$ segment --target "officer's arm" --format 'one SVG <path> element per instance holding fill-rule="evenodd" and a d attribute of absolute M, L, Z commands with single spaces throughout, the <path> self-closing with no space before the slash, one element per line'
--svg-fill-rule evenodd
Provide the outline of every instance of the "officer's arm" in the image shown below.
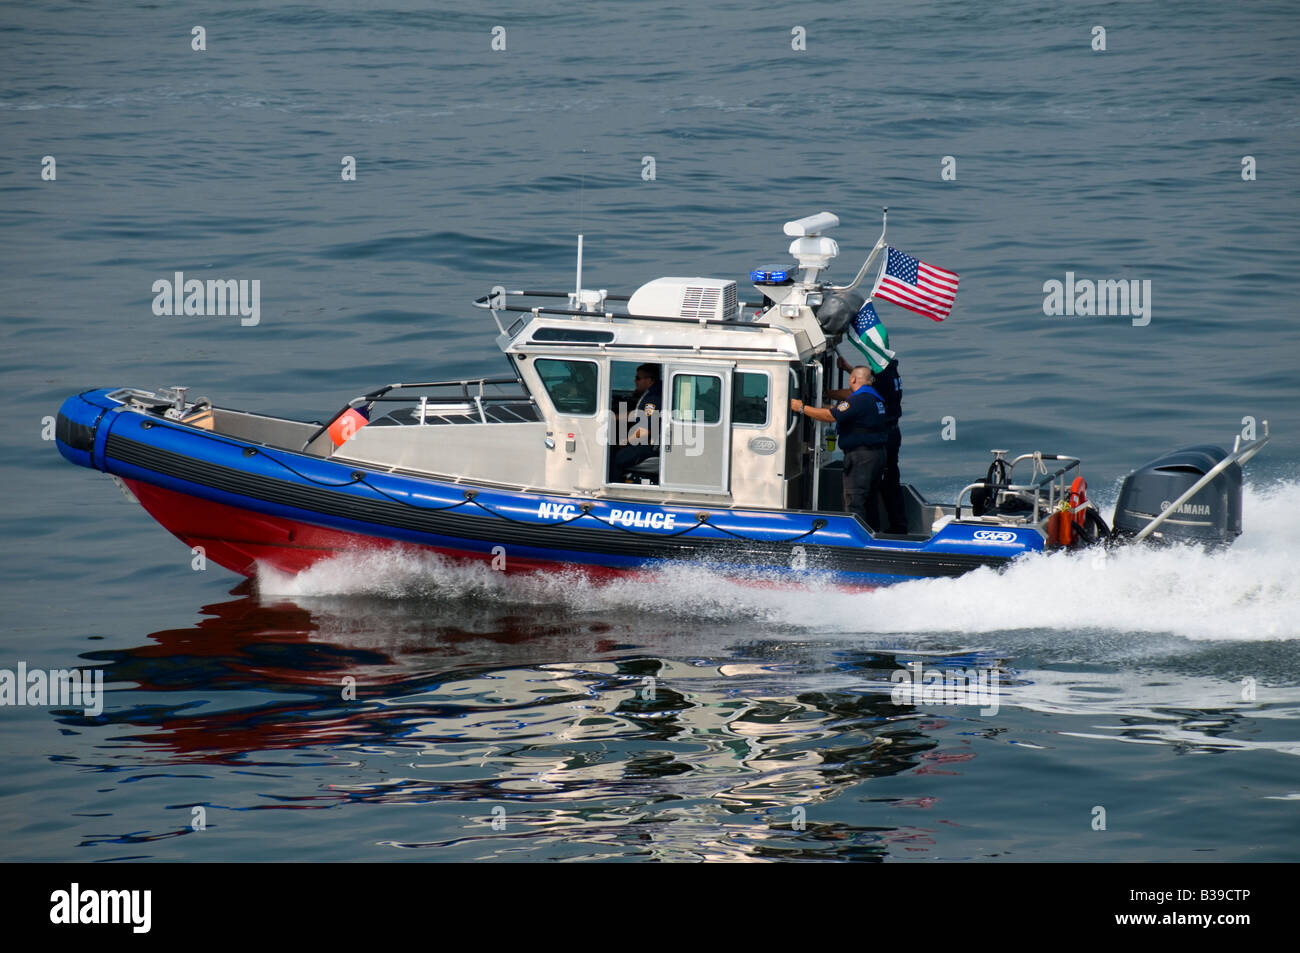
<path fill-rule="evenodd" d="M 812 407 L 806 405 L 800 400 L 796 398 L 791 398 L 791 407 L 792 411 L 803 414 L 813 419 L 828 423 L 833 422 L 835 419 L 830 410 L 826 408 Z"/>
<path fill-rule="evenodd" d="M 655 404 L 647 402 L 643 405 L 641 409 L 635 411 L 629 417 L 629 423 L 634 419 L 642 421 L 648 424 L 657 409 Z M 642 426 L 637 426 L 632 432 L 629 439 L 636 442 L 644 439 L 649 436 L 648 430 Z"/>

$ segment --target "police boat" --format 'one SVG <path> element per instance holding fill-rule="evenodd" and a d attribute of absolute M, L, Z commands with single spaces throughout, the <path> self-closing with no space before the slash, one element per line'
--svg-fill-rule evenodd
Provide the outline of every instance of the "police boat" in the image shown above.
<path fill-rule="evenodd" d="M 623 296 L 582 287 L 582 237 L 574 291 L 493 290 L 473 303 L 492 314 L 509 373 L 496 378 L 389 384 L 352 399 L 326 421 L 303 421 L 222 407 L 182 386 L 147 390 L 124 386 L 87 390 L 65 400 L 55 421 L 57 448 L 69 461 L 110 475 L 168 531 L 224 568 L 251 577 L 263 566 L 295 574 L 335 554 L 410 547 L 513 572 L 570 568 L 594 575 L 641 573 L 674 564 L 702 565 L 730 574 L 865 587 L 1000 566 L 1031 553 L 1132 539 L 1227 544 L 1241 532 L 1242 466 L 1269 438 L 1232 447 L 1192 446 L 1154 460 L 1125 479 L 1110 528 L 1087 496 L 1077 457 L 996 450 L 986 473 L 947 502 L 927 501 L 913 486 L 903 485 L 907 533 L 880 533 L 884 521 L 843 512 L 841 452 L 832 451 L 828 425 L 792 411 L 792 398 L 818 407 L 838 368 L 835 347 L 865 300 L 855 290 L 884 246 L 884 231 L 854 279 L 841 287 L 823 277 L 839 246 L 824 233 L 839 224 L 836 215 L 824 212 L 784 224 L 794 264 L 750 273 L 759 301 L 742 302 L 735 280 L 662 276 Z M 638 367 L 659 368 L 659 406 L 648 406 L 634 386 Z M 647 446 L 627 469 L 615 466 L 620 452 L 641 439 Z"/>

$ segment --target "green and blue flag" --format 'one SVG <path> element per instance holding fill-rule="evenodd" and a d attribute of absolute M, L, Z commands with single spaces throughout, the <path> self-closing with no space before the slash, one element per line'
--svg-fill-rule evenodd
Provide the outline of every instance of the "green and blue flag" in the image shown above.
<path fill-rule="evenodd" d="M 879 373 L 896 357 L 895 352 L 889 349 L 888 332 L 876 313 L 872 303 L 868 300 L 855 316 L 844 338 L 863 357 L 874 373 Z"/>

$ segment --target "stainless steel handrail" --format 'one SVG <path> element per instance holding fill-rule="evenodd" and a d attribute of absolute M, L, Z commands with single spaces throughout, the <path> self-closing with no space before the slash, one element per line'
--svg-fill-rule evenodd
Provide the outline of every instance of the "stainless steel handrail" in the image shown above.
<path fill-rule="evenodd" d="M 537 317 L 544 315 L 593 318 L 602 318 L 608 320 L 646 321 L 734 327 L 775 327 L 765 322 L 734 319 L 709 319 L 685 318 L 678 316 L 648 315 L 603 311 L 587 311 L 574 309 L 504 304 L 493 306 L 493 299 L 500 296 L 509 297 L 545 297 L 568 298 L 570 292 L 507 291 L 500 295 L 487 294 L 473 300 L 472 305 L 483 310 L 529 313 Z M 738 308 L 742 313 L 745 308 L 763 308 L 763 303 L 738 301 Z M 631 296 L 607 295 L 606 300 L 617 301 L 629 301 Z"/>
<path fill-rule="evenodd" d="M 1030 503 L 1026 497 L 1031 495 L 1034 508 L 1033 521 L 1038 522 L 1042 508 L 1042 497 L 1044 488 L 1048 490 L 1047 511 L 1055 509 L 1058 498 L 1056 492 L 1058 479 L 1081 465 L 1081 459 L 1065 455 L 1055 454 L 1027 453 L 1016 458 L 1008 464 L 1008 476 L 1017 464 L 1026 460 L 1070 461 L 1053 473 L 1046 474 L 1035 483 L 1023 484 L 991 484 L 984 480 L 967 485 L 957 495 L 954 510 L 954 519 L 961 519 L 962 499 L 976 488 L 992 489 L 998 492 L 1010 494 L 1025 494 L 1019 497 Z M 1064 492 L 1063 482 L 1060 489 Z"/>
<path fill-rule="evenodd" d="M 815 511 L 819 509 L 821 457 L 824 422 L 814 419 L 813 436 L 813 450 L 812 471 L 814 476 L 812 482 L 812 495 L 811 508 Z M 815 361 L 804 365 L 815 369 L 814 392 L 817 396 L 819 408 L 824 388 L 824 367 L 821 361 Z"/>
<path fill-rule="evenodd" d="M 390 384 L 349 400 L 344 406 L 317 429 L 302 445 L 300 452 L 305 452 L 311 444 L 323 434 L 347 411 L 363 405 L 381 402 L 415 402 L 420 399 L 417 395 L 397 397 L 386 396 L 393 390 L 441 387 L 460 387 L 459 399 L 466 402 L 477 401 L 481 422 L 488 423 L 481 401 L 498 402 L 534 401 L 525 388 L 519 394 L 483 395 L 484 385 L 520 384 L 519 378 L 487 378 Z M 428 398 L 428 403 L 452 402 L 455 397 Z M 477 399 L 471 397 L 469 390 L 471 384 L 479 384 L 479 395 Z"/>

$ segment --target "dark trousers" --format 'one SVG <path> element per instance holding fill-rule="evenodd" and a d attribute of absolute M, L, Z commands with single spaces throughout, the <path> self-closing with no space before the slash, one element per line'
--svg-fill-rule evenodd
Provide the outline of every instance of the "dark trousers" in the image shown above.
<path fill-rule="evenodd" d="M 890 431 L 886 448 L 887 454 L 881 478 L 881 498 L 884 509 L 887 532 L 893 534 L 904 534 L 908 531 L 904 497 L 900 484 L 899 461 L 899 452 L 901 444 L 901 433 L 896 425 Z"/>
<path fill-rule="evenodd" d="M 613 480 L 621 480 L 624 473 L 650 457 L 658 455 L 659 447 L 655 445 L 645 444 L 636 444 L 623 447 L 616 452 L 613 462 Z"/>
<path fill-rule="evenodd" d="M 860 517 L 865 524 L 870 526 L 868 515 L 868 502 L 879 493 L 882 472 L 887 458 L 887 450 L 885 444 L 873 447 L 857 448 L 846 451 L 844 455 L 843 488 L 845 510 Z"/>

